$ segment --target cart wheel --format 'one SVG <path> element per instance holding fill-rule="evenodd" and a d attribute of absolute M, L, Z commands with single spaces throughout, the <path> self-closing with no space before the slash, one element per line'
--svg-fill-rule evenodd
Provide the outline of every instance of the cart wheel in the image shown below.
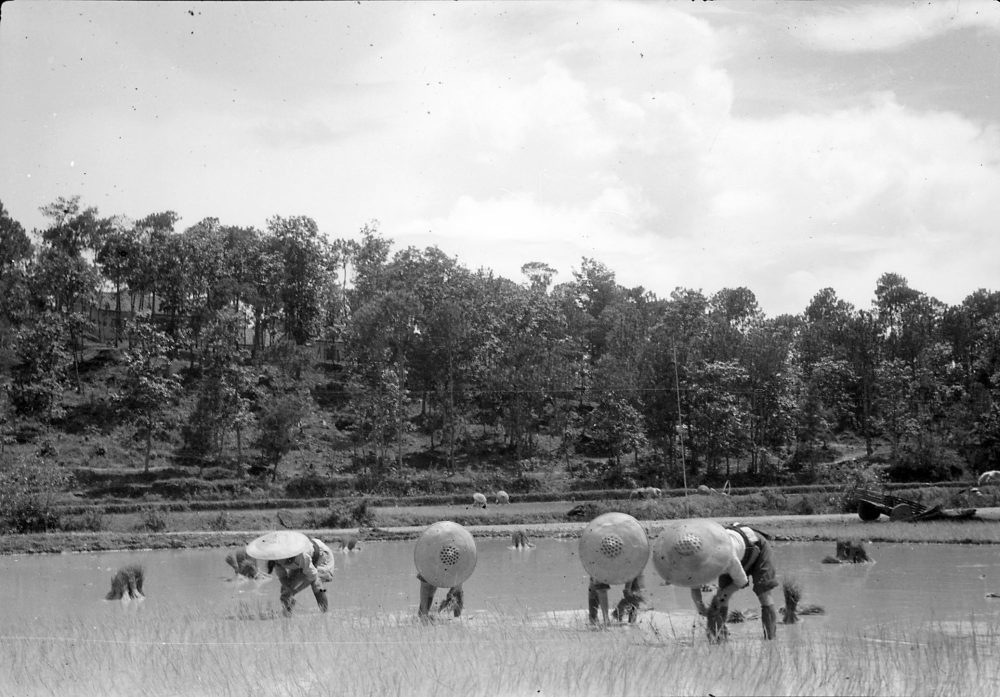
<path fill-rule="evenodd" d="M 912 508 L 905 503 L 900 503 L 893 507 L 890 513 L 890 520 L 895 521 L 910 521 L 914 519 L 914 512 Z"/>
<path fill-rule="evenodd" d="M 879 507 L 867 501 L 862 500 L 857 503 L 857 512 L 862 521 L 871 522 L 877 520 L 881 514 Z"/>

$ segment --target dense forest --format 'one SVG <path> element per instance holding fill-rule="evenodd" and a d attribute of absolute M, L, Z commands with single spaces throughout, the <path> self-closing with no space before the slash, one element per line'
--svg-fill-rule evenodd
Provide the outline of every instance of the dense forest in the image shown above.
<path fill-rule="evenodd" d="M 975 290 L 958 306 L 945 305 L 891 272 L 878 279 L 870 308 L 858 308 L 838 298 L 835 288 L 820 289 L 799 315 L 764 316 L 750 288 L 724 288 L 709 295 L 698 289 L 678 288 L 666 298 L 617 284 L 614 273 L 598 260 L 583 258 L 568 283 L 553 285 L 554 268 L 527 259 L 518 282 L 466 267 L 437 248 L 397 250 L 372 222 L 355 239 L 329 239 L 309 217 L 272 217 L 264 229 L 229 226 L 212 217 L 177 231 L 178 215 L 167 210 L 138 220 L 102 216 L 73 197 L 43 207 L 49 227 L 29 233 L 0 206 L 0 351 L 3 387 L 0 415 L 4 444 L 11 445 L 25 422 L 56 430 L 66 427 L 88 347 L 104 345 L 120 369 L 88 407 L 111 423 L 129 425 L 146 469 L 152 447 L 171 428 L 179 435 L 171 458 L 180 466 L 239 468 L 244 477 L 275 478 L 305 416 L 319 408 L 333 416 L 322 426 L 342 434 L 350 445 L 346 466 L 371 489 L 421 462 L 446 471 L 482 455 L 482 434 L 492 436 L 491 460 L 519 470 L 559 467 L 595 487 L 678 486 L 682 481 L 805 482 L 831 441 L 848 433 L 869 456 L 881 446 L 888 475 L 898 481 L 958 479 L 1000 465 L 1000 291 Z M 424 453 L 403 445 L 421 434 Z"/>

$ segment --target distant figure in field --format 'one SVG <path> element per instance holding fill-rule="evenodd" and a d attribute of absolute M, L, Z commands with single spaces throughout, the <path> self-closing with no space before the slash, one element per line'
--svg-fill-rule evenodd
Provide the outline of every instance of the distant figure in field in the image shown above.
<path fill-rule="evenodd" d="M 527 534 L 522 530 L 518 530 L 513 533 L 511 538 L 512 542 L 512 546 L 516 549 L 523 549 L 535 546 L 530 541 Z"/>
<path fill-rule="evenodd" d="M 473 494 L 473 507 L 480 507 L 486 510 L 487 504 L 487 499 L 485 495 L 481 493 L 477 492 Z"/>
<path fill-rule="evenodd" d="M 659 498 L 662 494 L 662 489 L 655 487 L 644 487 L 633 489 L 630 493 L 629 499 L 638 498 L 644 499 L 655 498 Z"/>
<path fill-rule="evenodd" d="M 836 548 L 835 557 L 828 556 L 823 559 L 822 563 L 832 564 L 845 563 L 866 563 L 872 561 L 861 541 L 840 539 L 836 543 Z"/>
<path fill-rule="evenodd" d="M 359 547 L 359 541 L 357 535 L 346 535 L 337 537 L 334 541 L 340 544 L 339 551 L 356 551 Z"/>
<path fill-rule="evenodd" d="M 1000 484 L 1000 470 L 991 470 L 981 474 L 978 480 L 978 486 L 982 487 L 989 484 Z"/>
<path fill-rule="evenodd" d="M 122 600 L 141 599 L 145 598 L 143 590 L 144 568 L 140 565 L 135 564 L 122 567 L 114 575 L 111 582 L 111 588 L 106 596 L 105 600 Z"/>
<path fill-rule="evenodd" d="M 244 549 L 240 549 L 228 554 L 225 558 L 225 562 L 232 567 L 237 575 L 253 580 L 262 575 L 257 566 L 256 560 L 249 556 Z"/>
<path fill-rule="evenodd" d="M 508 493 L 503 490 L 499 490 L 496 494 L 496 503 L 500 505 L 507 504 L 510 502 Z"/>

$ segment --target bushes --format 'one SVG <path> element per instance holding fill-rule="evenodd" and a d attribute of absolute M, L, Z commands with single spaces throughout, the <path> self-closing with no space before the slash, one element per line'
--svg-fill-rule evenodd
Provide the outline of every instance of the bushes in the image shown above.
<path fill-rule="evenodd" d="M 104 518 L 100 511 L 95 509 L 91 509 L 80 515 L 68 516 L 63 517 L 60 523 L 60 527 L 63 531 L 72 532 L 98 532 L 104 530 Z"/>
<path fill-rule="evenodd" d="M 303 526 L 309 529 L 332 528 L 346 528 L 370 525 L 374 523 L 374 517 L 369 508 L 369 502 L 366 498 L 354 504 L 346 501 L 334 502 L 326 512 L 318 514 L 314 512 L 308 512 Z"/>
<path fill-rule="evenodd" d="M 887 474 L 893 481 L 902 482 L 927 481 L 943 481 L 958 480 L 968 476 L 967 465 L 964 459 L 952 450 L 944 447 L 930 448 L 917 448 L 904 443 L 897 451 L 894 460 L 888 469 Z"/>
<path fill-rule="evenodd" d="M 314 474 L 307 474 L 290 480 L 284 486 L 285 494 L 290 498 L 328 498 L 351 491 L 351 482 L 345 478 L 334 479 Z"/>
<path fill-rule="evenodd" d="M 54 504 L 55 495 L 66 487 L 70 480 L 70 475 L 60 467 L 36 457 L 16 459 L 3 463 L 0 473 L 0 528 L 16 533 L 43 532 L 59 528 L 60 516 Z"/>
<path fill-rule="evenodd" d="M 139 529 L 151 532 L 163 532 L 167 527 L 167 523 L 165 518 L 159 510 L 155 509 L 149 509 L 143 514 Z"/>

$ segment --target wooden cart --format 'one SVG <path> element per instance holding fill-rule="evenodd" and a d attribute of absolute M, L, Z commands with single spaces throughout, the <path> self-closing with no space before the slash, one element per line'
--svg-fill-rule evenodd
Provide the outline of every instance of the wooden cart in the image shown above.
<path fill-rule="evenodd" d="M 870 489 L 857 489 L 853 495 L 858 515 L 863 521 L 876 521 L 884 514 L 894 521 L 920 521 L 942 519 L 964 519 L 973 517 L 977 509 L 959 509 L 947 510 L 938 505 L 929 507 L 915 501 Z"/>

